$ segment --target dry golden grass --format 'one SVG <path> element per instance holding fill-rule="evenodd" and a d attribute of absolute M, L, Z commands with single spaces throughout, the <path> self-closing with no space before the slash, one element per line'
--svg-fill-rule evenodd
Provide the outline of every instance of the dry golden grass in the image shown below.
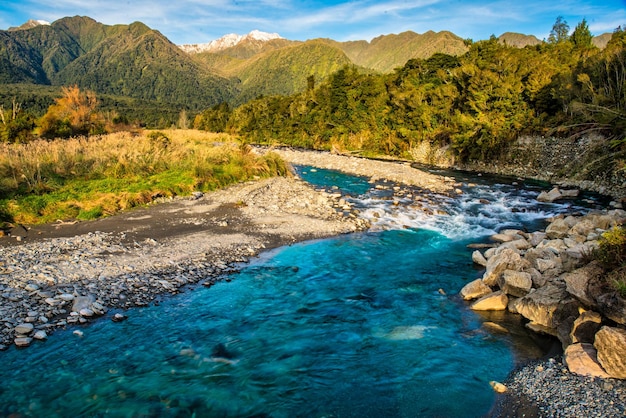
<path fill-rule="evenodd" d="M 24 144 L 0 144 L 0 222 L 3 218 L 28 223 L 48 222 L 56 218 L 88 218 L 101 216 L 149 202 L 156 196 L 169 196 L 189 193 L 195 190 L 210 190 L 255 177 L 283 174 L 287 171 L 284 162 L 275 156 L 257 157 L 250 149 L 229 135 L 209 133 L 195 130 L 164 130 L 135 134 L 123 132 L 95 137 L 48 141 L 39 140 Z"/>

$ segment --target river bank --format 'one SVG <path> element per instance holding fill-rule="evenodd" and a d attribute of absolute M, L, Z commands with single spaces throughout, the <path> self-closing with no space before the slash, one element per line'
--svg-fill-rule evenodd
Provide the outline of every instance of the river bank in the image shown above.
<path fill-rule="evenodd" d="M 0 307 L 0 349 L 12 344 L 27 346 L 35 339 L 44 339 L 56 329 L 72 324 L 85 323 L 111 309 L 147 305 L 162 295 L 180 292 L 184 286 L 200 282 L 206 286 L 234 269 L 236 264 L 245 262 L 262 251 L 300 241 L 337 235 L 363 229 L 368 225 L 355 216 L 346 216 L 338 209 L 339 195 L 317 191 L 296 178 L 273 178 L 238 185 L 223 191 L 165 202 L 96 221 L 14 228 L 10 236 L 0 238 L 0 296 L 2 300 Z"/>

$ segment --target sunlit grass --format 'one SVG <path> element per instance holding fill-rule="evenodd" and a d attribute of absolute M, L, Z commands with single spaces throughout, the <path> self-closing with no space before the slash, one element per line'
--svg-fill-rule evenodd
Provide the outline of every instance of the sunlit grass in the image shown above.
<path fill-rule="evenodd" d="M 157 197 L 168 197 L 218 189 L 241 181 L 277 175 L 287 175 L 288 171 L 284 162 L 275 153 L 257 157 L 249 148 L 228 135 L 188 130 L 167 130 L 134 135 L 126 132 L 91 138 L 74 138 L 66 140 L 36 141 L 25 144 L 0 144 L 0 220 L 32 224 L 52 222 L 57 220 L 92 219 L 151 202 Z"/>

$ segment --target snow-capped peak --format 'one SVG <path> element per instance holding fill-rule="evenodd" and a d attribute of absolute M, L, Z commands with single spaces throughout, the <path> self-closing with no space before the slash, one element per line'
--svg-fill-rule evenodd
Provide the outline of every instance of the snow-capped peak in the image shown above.
<path fill-rule="evenodd" d="M 20 30 L 24 30 L 32 28 L 43 25 L 48 26 L 50 25 L 50 22 L 43 20 L 35 20 L 31 19 L 26 22 L 20 26 L 18 27 L 11 27 L 7 30 L 11 31 Z"/>
<path fill-rule="evenodd" d="M 225 35 L 218 39 L 204 44 L 187 44 L 178 46 L 183 50 L 188 53 L 213 52 L 217 52 L 234 46 L 243 41 L 255 41 L 266 42 L 275 39 L 283 39 L 278 33 L 268 33 L 257 30 L 254 30 L 245 35 L 239 35 L 234 33 Z"/>

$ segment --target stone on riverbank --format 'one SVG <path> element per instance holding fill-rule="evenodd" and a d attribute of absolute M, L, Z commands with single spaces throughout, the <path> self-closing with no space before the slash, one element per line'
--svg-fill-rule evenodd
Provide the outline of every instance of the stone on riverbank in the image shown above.
<path fill-rule="evenodd" d="M 508 298 L 506 294 L 501 291 L 497 291 L 482 297 L 472 304 L 470 307 L 472 310 L 481 311 L 501 311 L 506 309 L 508 302 Z"/>
<path fill-rule="evenodd" d="M 506 248 L 487 259 L 486 271 L 483 276 L 483 281 L 487 286 L 494 287 L 497 285 L 500 276 L 506 269 L 522 271 L 525 266 L 519 253 L 509 248 Z"/>
<path fill-rule="evenodd" d="M 512 270 L 505 270 L 498 280 L 498 284 L 501 290 L 508 295 L 516 297 L 522 297 L 528 294 L 532 287 L 532 281 L 531 274 L 524 272 Z"/>
<path fill-rule="evenodd" d="M 626 379 L 626 330 L 607 326 L 603 326 L 596 335 L 594 345 L 597 350 L 598 360 L 606 372 L 612 377 L 622 379 Z"/>
<path fill-rule="evenodd" d="M 608 373 L 603 369 L 598 361 L 596 350 L 592 344 L 586 343 L 577 343 L 568 346 L 565 350 L 564 357 L 564 361 L 570 372 L 585 376 L 590 376 L 604 378 L 610 377 Z"/>
<path fill-rule="evenodd" d="M 464 300 L 471 300 L 480 298 L 493 292 L 493 291 L 489 286 L 485 285 L 482 279 L 477 279 L 467 284 L 461 289 L 460 294 Z"/>
<path fill-rule="evenodd" d="M 19 335 L 28 335 L 33 331 L 34 327 L 32 323 L 24 323 L 17 325 L 15 328 L 15 333 Z"/>
<path fill-rule="evenodd" d="M 28 337 L 17 337 L 19 338 L 15 338 L 14 341 L 15 345 L 19 347 L 26 347 L 30 345 L 32 341 L 32 338 Z"/>

